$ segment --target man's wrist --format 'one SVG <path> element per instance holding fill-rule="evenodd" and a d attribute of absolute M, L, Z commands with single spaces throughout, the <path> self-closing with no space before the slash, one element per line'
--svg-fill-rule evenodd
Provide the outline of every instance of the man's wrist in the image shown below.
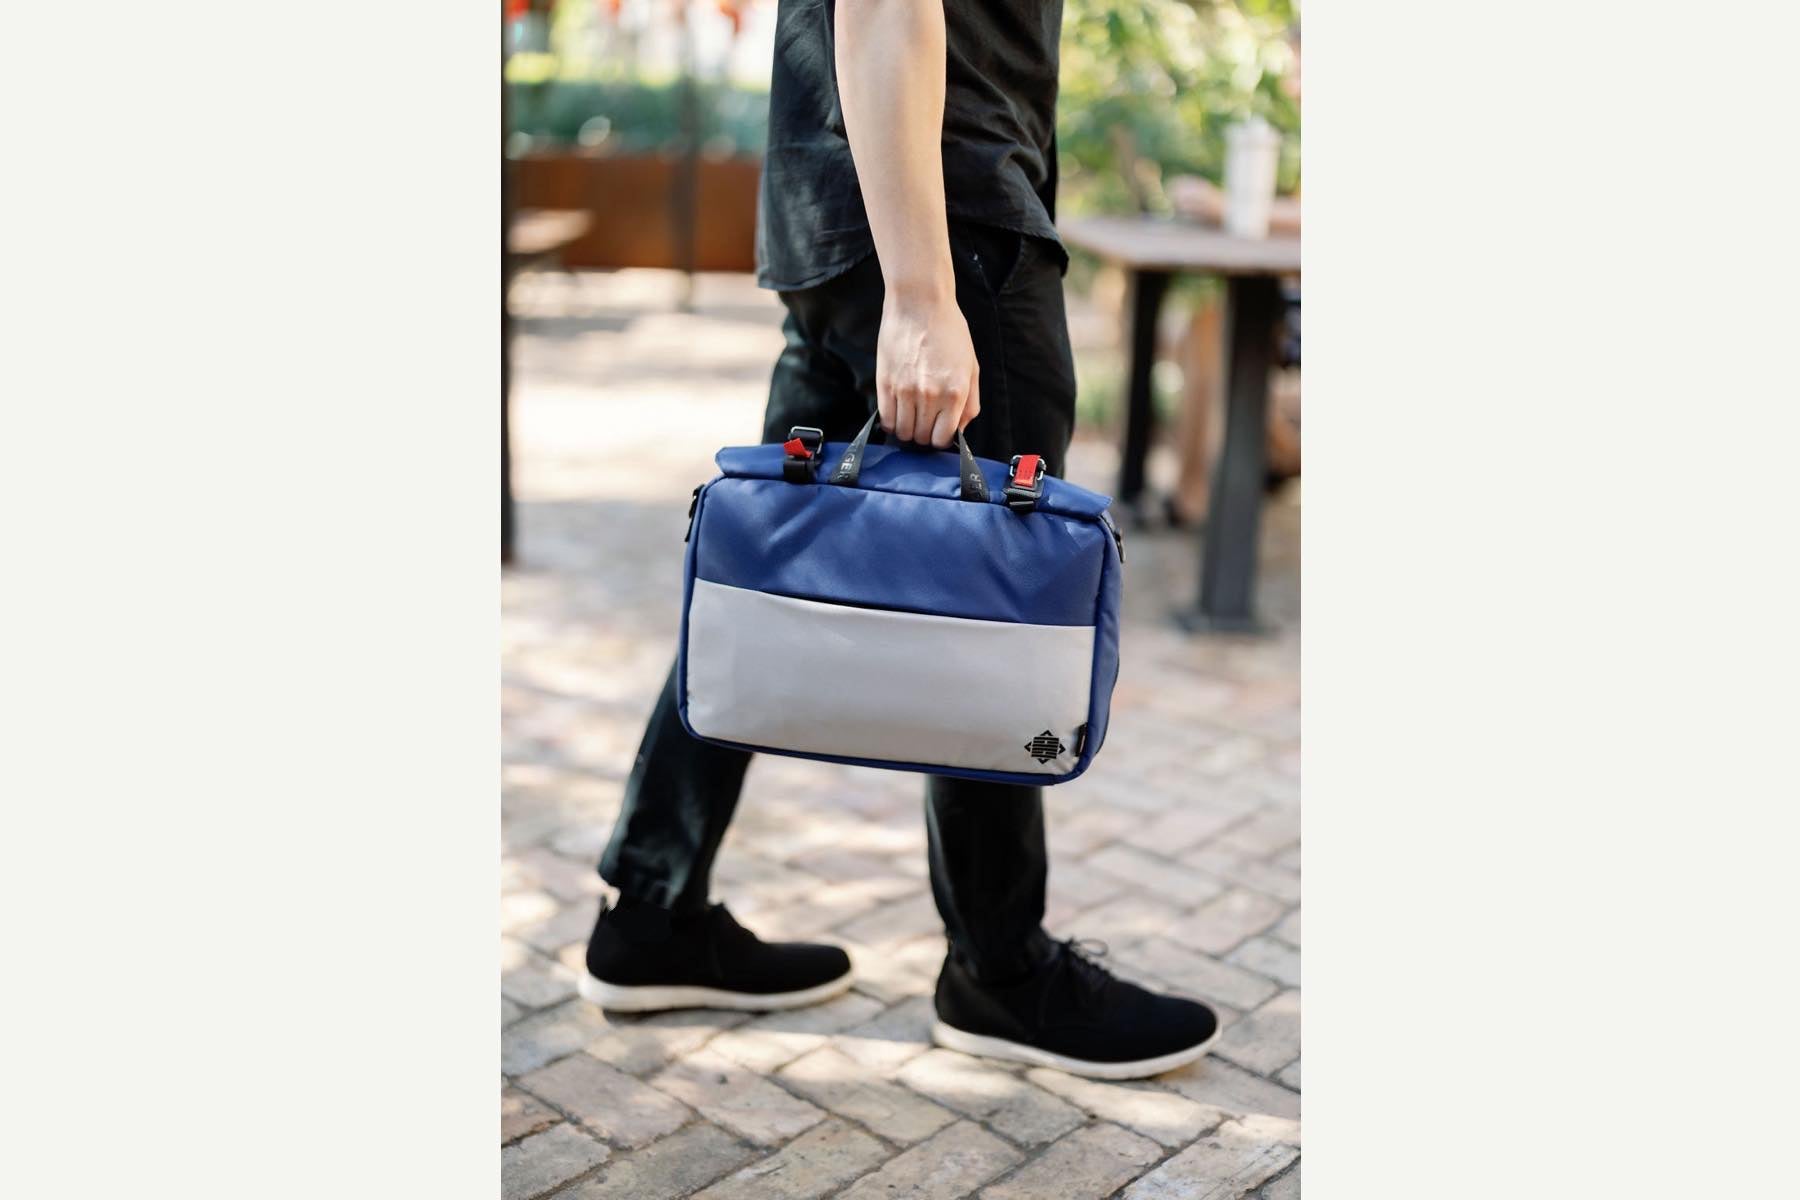
<path fill-rule="evenodd" d="M 955 302 L 955 279 L 952 265 L 947 256 L 941 264 L 935 264 L 929 269 L 910 271 L 898 271 L 891 275 L 884 275 L 884 284 L 886 292 L 893 302 L 902 306 L 924 308 Z"/>

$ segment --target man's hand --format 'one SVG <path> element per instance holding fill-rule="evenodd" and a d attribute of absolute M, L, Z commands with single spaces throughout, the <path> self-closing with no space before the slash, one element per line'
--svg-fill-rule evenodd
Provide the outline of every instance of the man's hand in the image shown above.
<path fill-rule="evenodd" d="M 943 0 L 835 0 L 836 70 L 842 113 L 886 288 L 877 348 L 876 380 L 878 411 L 883 428 L 899 439 L 948 448 L 955 433 L 979 412 L 977 362 L 965 320 L 956 305 L 941 156 L 946 67 L 946 33 Z"/>
<path fill-rule="evenodd" d="M 876 384 L 880 421 L 884 430 L 901 440 L 949 448 L 954 435 L 979 413 L 979 368 L 965 320 L 952 295 L 924 301 L 890 294 L 885 298 L 877 348 Z"/>

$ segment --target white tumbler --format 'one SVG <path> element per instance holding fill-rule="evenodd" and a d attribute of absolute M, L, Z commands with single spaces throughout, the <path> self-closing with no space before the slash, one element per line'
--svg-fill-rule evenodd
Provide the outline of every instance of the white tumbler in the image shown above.
<path fill-rule="evenodd" d="M 1267 236 L 1275 191 L 1281 136 L 1261 116 L 1253 116 L 1228 127 L 1226 131 L 1225 196 L 1224 228 L 1232 235 L 1260 239 Z"/>

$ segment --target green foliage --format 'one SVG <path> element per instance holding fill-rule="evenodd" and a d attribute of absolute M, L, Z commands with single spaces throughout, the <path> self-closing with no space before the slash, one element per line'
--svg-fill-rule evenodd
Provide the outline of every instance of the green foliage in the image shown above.
<path fill-rule="evenodd" d="M 538 81 L 509 83 L 511 133 L 524 135 L 532 146 L 583 144 L 624 154 L 677 149 L 681 141 L 682 84 L 678 81 L 659 83 L 548 78 Z M 768 93 L 703 79 L 695 82 L 694 106 L 700 143 L 707 153 L 761 154 L 766 141 Z"/>
<path fill-rule="evenodd" d="M 1279 186 L 1289 192 L 1299 183 L 1299 103 L 1284 84 L 1299 68 L 1289 32 L 1299 18 L 1295 0 L 1066 0 L 1062 40 L 1058 137 L 1068 211 L 1168 211 L 1163 182 L 1183 173 L 1222 181 L 1225 129 L 1232 121 L 1257 113 L 1286 135 Z"/>

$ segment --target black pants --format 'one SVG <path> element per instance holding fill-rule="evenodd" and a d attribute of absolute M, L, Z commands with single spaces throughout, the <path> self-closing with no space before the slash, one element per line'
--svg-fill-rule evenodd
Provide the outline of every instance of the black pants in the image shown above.
<path fill-rule="evenodd" d="M 1050 473 L 1060 475 L 1073 425 L 1075 385 L 1064 308 L 1058 247 L 986 226 L 952 227 L 958 305 L 966 318 L 980 367 L 981 414 L 965 430 L 973 453 L 1006 462 L 1014 453 L 1040 453 Z M 925 790 L 932 890 L 953 950 L 982 978 L 1018 976 L 1039 962 L 1049 942 L 1042 929 L 1047 866 L 1041 788 L 930 777 Z M 697 741 L 680 724 L 672 669 L 649 722 L 600 871 L 627 898 L 677 910 L 706 904 L 713 861 L 737 802 L 751 754 Z M 818 426 L 830 441 L 850 440 L 875 409 L 875 354 L 884 290 L 878 262 L 870 257 L 846 273 L 810 289 L 784 294 L 786 344 L 773 373 L 761 440 L 783 441 L 793 425 Z"/>

